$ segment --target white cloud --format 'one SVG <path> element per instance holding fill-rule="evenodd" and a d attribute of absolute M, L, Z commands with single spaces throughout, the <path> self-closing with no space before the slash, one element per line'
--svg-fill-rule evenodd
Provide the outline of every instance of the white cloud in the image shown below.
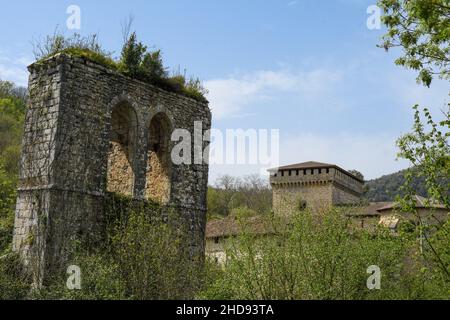
<path fill-rule="evenodd" d="M 214 79 L 205 82 L 205 86 L 210 91 L 208 97 L 215 119 L 221 119 L 234 116 L 247 106 L 253 103 L 274 97 L 280 93 L 292 93 L 301 95 L 305 99 L 313 100 L 322 96 L 343 78 L 340 72 L 321 69 L 316 70 L 305 72 L 293 72 L 285 70 L 273 71 L 258 71 L 237 76 L 231 76 L 225 79 Z"/>
<path fill-rule="evenodd" d="M 16 58 L 13 58 L 3 52 L 0 52 L 0 79 L 9 81 L 13 82 L 17 85 L 22 86 L 27 86 L 28 78 L 28 74 L 27 67 L 33 60 L 25 56 L 21 56 Z"/>
<path fill-rule="evenodd" d="M 396 161 L 397 148 L 395 142 L 397 137 L 385 134 L 373 135 L 359 135 L 347 133 L 337 133 L 333 135 L 325 135 L 313 133 L 299 133 L 298 135 L 281 137 L 280 146 L 280 164 L 285 165 L 308 161 L 316 161 L 335 164 L 347 170 L 357 170 L 363 173 L 366 179 L 372 179 L 404 169 L 408 167 L 408 162 L 403 160 Z M 262 166 L 240 165 L 210 165 L 210 183 L 213 183 L 218 176 L 225 174 L 236 176 L 242 176 L 250 174 L 259 174 Z"/>
<path fill-rule="evenodd" d="M 395 143 L 398 137 L 385 134 L 369 135 L 360 135 L 343 132 L 332 135 L 325 135 L 309 133 L 305 133 L 283 139 L 280 144 L 280 160 L 281 164 L 289 164 L 307 161 L 316 161 L 336 164 L 348 170 L 356 169 L 363 173 L 367 179 L 377 178 L 383 175 L 395 172 L 408 167 L 408 163 L 402 160 L 396 161 L 398 151 Z"/>
<path fill-rule="evenodd" d="M 422 107 L 426 107 L 435 112 L 445 109 L 450 100 L 450 88 L 447 81 L 435 78 L 429 88 L 423 85 L 417 83 L 415 79 L 417 75 L 416 73 L 409 71 L 410 72 L 393 73 L 388 77 L 390 89 L 395 93 L 394 97 L 404 109 L 410 111 L 413 105 L 418 104 Z"/>

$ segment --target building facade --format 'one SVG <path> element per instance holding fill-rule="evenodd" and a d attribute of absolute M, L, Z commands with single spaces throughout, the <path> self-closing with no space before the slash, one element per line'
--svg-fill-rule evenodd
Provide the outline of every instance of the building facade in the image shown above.
<path fill-rule="evenodd" d="M 273 190 L 273 211 L 277 214 L 286 215 L 306 208 L 317 209 L 339 205 L 355 205 L 360 204 L 363 191 L 364 180 L 335 165 L 311 161 L 277 168 L 271 171 L 270 183 Z"/>
<path fill-rule="evenodd" d="M 351 229 L 362 229 L 370 231 L 374 230 L 379 226 L 383 226 L 395 232 L 402 220 L 416 223 L 419 216 L 422 223 L 431 224 L 443 223 L 448 217 L 448 210 L 440 204 L 427 204 L 426 199 L 416 195 L 416 213 L 402 213 L 395 202 L 375 202 L 367 203 L 362 199 L 364 182 L 362 179 L 335 165 L 311 161 L 303 163 L 286 166 L 271 170 L 270 184 L 273 190 L 273 214 L 286 218 L 287 224 L 292 215 L 299 214 L 303 210 L 307 209 L 314 213 L 324 211 L 332 206 L 345 206 L 343 212 L 349 219 Z M 215 220 L 208 222 L 206 232 L 206 253 L 222 265 L 226 260 L 226 244 L 228 240 L 239 235 L 243 232 L 242 228 L 258 236 L 270 236 L 272 230 L 265 225 L 261 217 L 255 216 L 239 222 L 233 217 L 227 217 L 221 220 Z"/>
<path fill-rule="evenodd" d="M 74 241 L 81 240 L 90 243 L 100 242 L 105 222 L 104 209 L 106 195 L 110 193 L 118 194 L 139 201 L 152 201 L 174 209 L 185 222 L 191 233 L 191 246 L 200 253 L 204 253 L 204 240 L 206 221 L 206 200 L 208 177 L 208 166 L 207 162 L 176 165 L 171 161 L 171 152 L 176 142 L 170 140 L 174 129 L 183 129 L 193 133 L 196 122 L 201 124 L 201 133 L 206 135 L 211 126 L 211 115 L 208 103 L 177 94 L 125 76 L 87 59 L 60 54 L 29 66 L 29 102 L 25 123 L 14 233 L 13 249 L 19 252 L 39 283 L 56 270 L 65 269 Z M 199 149 L 192 138 L 192 158 Z M 202 141 L 201 152 L 206 148 L 208 141 Z"/>

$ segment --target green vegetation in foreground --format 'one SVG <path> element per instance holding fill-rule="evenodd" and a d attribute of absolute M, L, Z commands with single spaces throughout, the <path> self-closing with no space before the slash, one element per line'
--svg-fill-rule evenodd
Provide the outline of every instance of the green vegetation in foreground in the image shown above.
<path fill-rule="evenodd" d="M 126 199 L 116 199 L 114 207 L 120 211 L 108 216 L 118 217 L 109 225 L 106 244 L 97 249 L 81 247 L 70 262 L 82 269 L 82 290 L 70 290 L 66 288 L 67 274 L 57 276 L 40 290 L 29 291 L 29 280 L 17 268 L 17 258 L 12 255 L 6 260 L 0 261 L 0 286 L 2 299 L 81 299 L 96 300 L 129 299 L 138 300 L 161 299 L 263 299 L 300 300 L 317 299 L 340 300 L 405 299 L 449 299 L 450 284 L 433 261 L 420 254 L 417 236 L 413 230 L 394 236 L 387 230 L 380 229 L 370 233 L 353 229 L 342 208 L 333 208 L 316 215 L 308 211 L 298 212 L 290 222 L 270 215 L 264 218 L 265 224 L 271 232 L 270 236 L 256 236 L 243 224 L 243 233 L 225 243 L 225 249 L 228 257 L 227 264 L 221 267 L 208 259 L 205 265 L 190 258 L 183 229 L 178 228 L 176 223 L 167 223 L 161 216 L 171 217 L 155 207 L 146 208 L 130 205 L 128 210 L 121 211 L 128 204 Z M 382 272 L 381 290 L 368 290 L 367 285 L 367 269 L 373 265 L 379 266 Z M 236 217 L 243 223 L 246 218 Z"/>
<path fill-rule="evenodd" d="M 414 299 L 448 299 L 450 295 L 450 283 L 433 260 L 425 260 L 419 252 L 419 243 L 414 232 L 402 232 L 395 237 L 386 229 L 381 228 L 373 232 L 352 229 L 351 222 L 345 215 L 345 208 L 333 208 L 314 215 L 310 211 L 297 212 L 287 224 L 285 218 L 265 217 L 266 228 L 272 231 L 267 237 L 255 236 L 245 223 L 245 219 L 239 220 L 242 226 L 243 232 L 240 236 L 228 240 L 225 244 L 228 259 L 225 268 L 217 268 L 216 273 L 210 273 L 206 288 L 197 296 L 202 299 L 299 300 L 320 299 L 331 300 Z M 382 275 L 381 290 L 368 290 L 367 285 L 368 276 L 367 269 L 373 265 L 380 267 Z"/>
<path fill-rule="evenodd" d="M 14 86 L 11 82 L 0 81 L 0 257 L 9 248 L 12 242 L 12 233 L 14 221 L 14 212 L 16 197 L 16 190 L 18 175 L 18 167 L 23 128 L 26 100 L 26 89 Z"/>

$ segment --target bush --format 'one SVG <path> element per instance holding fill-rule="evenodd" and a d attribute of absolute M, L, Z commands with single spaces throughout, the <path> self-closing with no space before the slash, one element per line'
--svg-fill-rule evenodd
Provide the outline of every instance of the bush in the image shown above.
<path fill-rule="evenodd" d="M 260 175 L 251 175 L 240 178 L 233 177 L 225 175 L 218 178 L 214 187 L 209 187 L 207 196 L 208 208 L 208 217 L 222 217 L 230 215 L 234 209 L 241 208 L 247 208 L 257 214 L 270 214 L 272 209 L 272 192 L 267 181 L 260 178 Z"/>
<path fill-rule="evenodd" d="M 128 75 L 148 82 L 167 90 L 182 94 L 200 101 L 205 101 L 205 97 L 207 90 L 203 88 L 200 80 L 191 78 L 188 82 L 186 78 L 178 72 L 171 77 L 168 77 L 168 73 L 163 64 L 162 55 L 160 50 L 152 51 L 147 51 L 147 47 L 137 40 L 136 32 L 133 32 L 129 37 L 123 47 L 119 65 L 119 70 Z"/>
<path fill-rule="evenodd" d="M 110 221 L 108 225 L 108 233 L 105 245 L 97 249 L 88 248 L 81 246 L 70 264 L 80 266 L 82 274 L 82 289 L 73 291 L 66 289 L 67 275 L 62 274 L 51 281 L 47 288 L 34 293 L 34 297 L 38 299 L 64 299 L 111 300 L 118 299 L 149 300 L 192 299 L 203 283 L 202 259 L 191 252 L 186 230 L 177 223 L 177 219 L 171 214 L 166 214 L 152 204 L 141 206 L 130 199 L 113 196 L 109 201 L 109 210 L 115 210 L 108 214 Z"/>
<path fill-rule="evenodd" d="M 30 289 L 30 280 L 22 268 L 22 262 L 17 254 L 9 253 L 1 257 L 0 258 L 0 300 L 14 300 L 25 299 Z"/>
<path fill-rule="evenodd" d="M 182 94 L 202 102 L 206 101 L 207 90 L 202 85 L 199 79 L 192 78 L 188 81 L 182 76 L 169 77 L 166 69 L 163 64 L 162 55 L 160 50 L 148 51 L 146 46 L 138 40 L 135 31 L 128 37 L 123 46 L 119 61 L 113 59 L 110 53 L 103 50 L 98 40 L 98 36 L 94 35 L 83 37 L 77 33 L 68 38 L 57 31 L 51 36 L 47 36 L 43 41 L 34 41 L 34 53 L 36 58 L 39 62 L 59 53 L 64 53 L 73 56 L 86 58 L 126 75 L 149 83 L 170 91 Z"/>
<path fill-rule="evenodd" d="M 15 192 L 16 184 L 11 177 L 9 177 L 3 169 L 0 162 L 0 256 L 7 250 L 10 245 L 12 241 L 13 230 L 14 224 L 14 210 L 16 198 L 16 190 Z"/>
<path fill-rule="evenodd" d="M 141 76 L 143 73 L 142 67 L 143 55 L 147 52 L 147 47 L 142 44 L 142 43 L 137 41 L 136 33 L 133 32 L 123 47 L 121 57 L 119 64 L 121 71 L 132 76 Z"/>
<path fill-rule="evenodd" d="M 155 81 L 155 80 L 167 77 L 167 72 L 164 67 L 160 50 L 158 50 L 153 52 L 149 52 L 144 55 L 142 62 L 142 70 L 145 77 L 151 81 Z"/>
<path fill-rule="evenodd" d="M 213 270 L 210 275 L 211 283 L 199 296 L 203 299 L 273 299 L 277 300 L 334 299 L 356 300 L 365 299 L 384 299 L 445 298 L 448 287 L 442 279 L 433 278 L 430 272 L 424 272 L 423 263 L 411 252 L 417 252 L 414 239 L 400 236 L 394 237 L 385 230 L 381 229 L 371 234 L 364 231 L 349 232 L 350 228 L 349 221 L 345 216 L 345 209 L 332 209 L 320 214 L 305 212 L 300 213 L 287 222 L 285 218 L 266 218 L 266 228 L 272 233 L 264 237 L 254 235 L 251 229 L 243 226 L 244 232 L 235 239 L 231 239 L 226 246 L 227 262 L 223 270 Z M 381 290 L 368 290 L 366 284 L 368 278 L 367 269 L 373 265 L 379 266 L 382 273 Z"/>

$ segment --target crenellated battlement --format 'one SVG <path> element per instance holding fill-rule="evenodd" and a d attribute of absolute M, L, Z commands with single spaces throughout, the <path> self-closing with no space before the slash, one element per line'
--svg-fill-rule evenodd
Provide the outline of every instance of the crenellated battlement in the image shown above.
<path fill-rule="evenodd" d="M 299 208 L 304 205 L 314 207 L 325 205 L 341 205 L 356 204 L 360 202 L 360 198 L 363 192 L 364 181 L 351 173 L 335 165 L 316 162 L 307 162 L 286 166 L 271 170 L 271 175 L 270 182 L 274 191 L 274 211 L 278 212 L 295 209 Z"/>

